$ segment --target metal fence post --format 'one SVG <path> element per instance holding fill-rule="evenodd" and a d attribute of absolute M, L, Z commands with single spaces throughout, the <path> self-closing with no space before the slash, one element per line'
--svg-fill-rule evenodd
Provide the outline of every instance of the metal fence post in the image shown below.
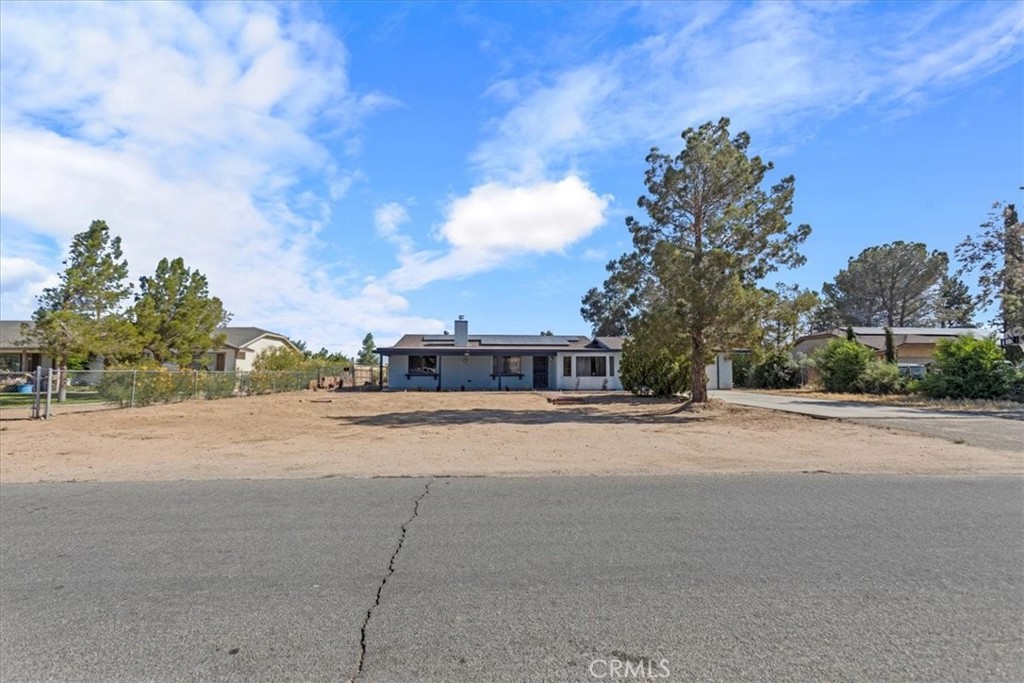
<path fill-rule="evenodd" d="M 198 393 L 198 375 L 199 377 L 198 370 L 193 369 L 193 374 L 194 378 L 193 387 L 193 394 L 192 396 L 194 400 L 197 397 Z"/>
<path fill-rule="evenodd" d="M 52 391 L 54 372 L 52 367 L 48 369 L 47 386 L 46 399 L 45 414 L 45 418 L 48 419 L 51 417 Z"/>
<path fill-rule="evenodd" d="M 38 419 L 40 416 L 41 389 L 40 389 L 42 374 L 42 370 L 41 366 L 37 366 L 35 371 L 33 391 L 33 405 L 31 415 L 32 419 Z"/>
<path fill-rule="evenodd" d="M 135 400 L 136 384 L 137 370 L 132 370 L 132 383 L 130 397 L 130 403 L 129 407 L 133 409 Z"/>

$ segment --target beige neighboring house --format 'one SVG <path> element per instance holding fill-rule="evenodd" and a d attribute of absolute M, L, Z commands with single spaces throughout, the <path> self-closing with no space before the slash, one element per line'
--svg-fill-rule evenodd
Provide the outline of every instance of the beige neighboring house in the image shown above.
<path fill-rule="evenodd" d="M 31 329 L 35 326 L 31 321 L 9 320 L 0 321 L 0 371 L 15 372 L 29 372 L 40 366 L 48 368 L 51 364 L 51 359 L 38 348 L 26 343 L 25 329 Z"/>
<path fill-rule="evenodd" d="M 227 335 L 223 346 L 211 352 L 212 359 L 210 369 L 229 371 L 250 371 L 255 358 L 262 350 L 283 347 L 299 352 L 298 348 L 286 336 L 256 327 L 223 327 L 216 331 Z M 32 321 L 0 321 L 0 371 L 17 372 L 30 372 L 38 366 L 51 367 L 51 359 L 38 348 L 26 343 L 25 326 L 30 330 L 33 325 Z"/>
<path fill-rule="evenodd" d="M 914 365 L 927 365 L 933 361 L 936 343 L 942 339 L 952 339 L 965 335 L 981 338 L 989 337 L 992 332 L 977 328 L 892 327 L 892 331 L 896 350 L 897 361 L 901 364 Z M 835 328 L 826 332 L 816 333 L 801 337 L 794 343 L 793 352 L 809 355 L 826 344 L 832 339 L 845 339 L 847 335 L 846 328 Z M 857 341 L 875 350 L 880 358 L 884 358 L 885 350 L 885 327 L 852 327 Z"/>
<path fill-rule="evenodd" d="M 293 342 L 283 335 L 255 327 L 224 327 L 217 329 L 215 334 L 225 334 L 226 338 L 222 347 L 212 352 L 213 360 L 208 369 L 219 371 L 251 371 L 256 355 L 265 350 L 279 348 L 287 348 L 296 352 L 300 352 Z"/>

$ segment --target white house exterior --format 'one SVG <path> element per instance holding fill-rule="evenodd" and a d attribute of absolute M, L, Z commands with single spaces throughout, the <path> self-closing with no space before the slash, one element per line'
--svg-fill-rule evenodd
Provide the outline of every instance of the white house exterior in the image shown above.
<path fill-rule="evenodd" d="M 261 351 L 276 348 L 286 348 L 298 352 L 298 348 L 286 336 L 255 327 L 224 327 L 216 329 L 216 334 L 225 334 L 224 346 L 212 352 L 212 362 L 209 369 L 219 371 L 248 371 L 252 370 L 254 360 Z"/>
<path fill-rule="evenodd" d="M 617 391 L 623 388 L 619 376 L 622 354 L 622 337 L 591 337 L 579 335 L 469 335 L 468 322 L 461 318 L 455 322 L 454 334 L 434 335 L 407 334 L 392 346 L 375 349 L 381 356 L 388 358 L 388 388 L 402 390 L 463 391 L 481 390 L 518 390 Z M 715 364 L 708 366 L 709 388 L 732 388 L 731 362 L 722 354 Z"/>

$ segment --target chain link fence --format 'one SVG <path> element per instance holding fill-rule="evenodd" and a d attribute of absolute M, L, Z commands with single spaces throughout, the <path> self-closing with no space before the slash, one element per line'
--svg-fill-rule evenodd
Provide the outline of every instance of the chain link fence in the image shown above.
<path fill-rule="evenodd" d="M 222 372 L 191 370 L 70 370 L 63 373 L 57 370 L 40 368 L 30 373 L 0 373 L 0 420 L 46 418 L 58 414 L 122 408 L 131 408 L 193 400 L 207 400 L 314 389 L 339 391 L 350 390 L 373 390 L 381 388 L 379 369 L 365 366 L 346 368 L 328 367 L 299 371 L 266 371 Z"/>

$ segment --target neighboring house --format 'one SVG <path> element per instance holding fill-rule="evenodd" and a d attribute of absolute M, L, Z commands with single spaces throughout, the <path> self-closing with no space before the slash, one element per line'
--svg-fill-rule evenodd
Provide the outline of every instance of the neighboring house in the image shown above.
<path fill-rule="evenodd" d="M 213 361 L 208 369 L 219 371 L 251 371 L 256 355 L 265 350 L 282 347 L 301 353 L 292 341 L 283 335 L 254 327 L 224 327 L 216 329 L 215 334 L 224 334 L 226 338 L 223 346 L 210 353 Z"/>
<path fill-rule="evenodd" d="M 406 334 L 394 346 L 378 348 L 376 352 L 388 359 L 388 387 L 392 389 L 457 390 L 556 389 L 561 390 L 622 390 L 619 374 L 622 355 L 622 339 L 618 337 L 592 337 L 576 335 L 469 335 L 467 321 L 461 317 L 455 323 L 454 334 L 434 335 Z M 712 387 L 731 388 L 731 362 L 722 355 L 708 368 Z"/>
<path fill-rule="evenodd" d="M 898 363 L 926 365 L 934 360 L 935 344 L 942 339 L 954 339 L 959 336 L 966 335 L 982 338 L 989 336 L 990 332 L 976 328 L 893 327 L 892 331 Z M 835 328 L 826 332 L 816 333 L 801 337 L 794 343 L 793 352 L 809 355 L 826 344 L 831 339 L 845 339 L 847 335 L 846 328 Z M 885 350 L 885 327 L 854 327 L 853 332 L 857 341 L 875 350 L 880 358 L 884 358 Z"/>
<path fill-rule="evenodd" d="M 216 334 L 224 333 L 226 337 L 224 345 L 216 350 L 211 350 L 212 361 L 209 370 L 247 371 L 252 369 L 252 364 L 258 353 L 266 349 L 278 347 L 284 347 L 300 352 L 293 342 L 283 335 L 254 327 L 226 327 L 217 329 Z M 39 348 L 25 344 L 24 324 L 31 330 L 33 323 L 26 321 L 0 321 L 0 370 L 23 372 L 32 371 L 36 366 L 51 367 L 51 359 L 42 353 Z"/>
<path fill-rule="evenodd" d="M 0 321 L 0 371 L 21 372 L 29 372 L 40 366 L 49 367 L 52 359 L 42 353 L 40 349 L 26 342 L 25 329 L 31 330 L 35 325 L 30 321 Z"/>

